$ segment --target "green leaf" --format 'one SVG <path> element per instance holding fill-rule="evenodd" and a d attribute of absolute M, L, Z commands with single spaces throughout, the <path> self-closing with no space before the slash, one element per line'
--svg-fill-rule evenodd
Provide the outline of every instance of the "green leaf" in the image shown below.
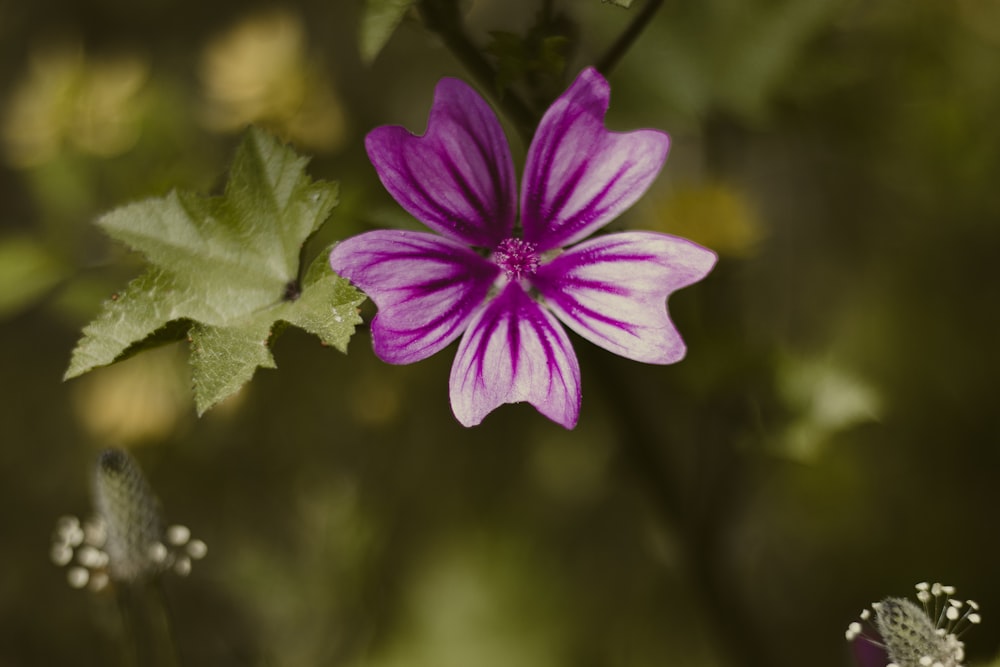
<path fill-rule="evenodd" d="M 539 11 L 535 22 L 524 35 L 503 31 L 490 31 L 491 40 L 484 49 L 494 59 L 497 72 L 495 82 L 499 92 L 523 84 L 539 107 L 546 106 L 565 89 L 564 77 L 568 56 L 574 48 L 573 35 L 575 29 L 571 21 L 562 14 L 549 15 L 546 11 Z"/>
<path fill-rule="evenodd" d="M 252 129 L 237 150 L 223 197 L 205 197 L 178 192 L 124 206 L 101 217 L 97 222 L 108 234 L 142 253 L 153 266 L 104 304 L 101 314 L 85 328 L 64 377 L 71 378 L 121 359 L 148 345 L 185 334 L 190 342 L 196 406 L 200 414 L 244 385 L 259 367 L 276 367 L 270 349 L 282 321 L 306 330 L 343 352 L 360 319 L 356 311 L 364 297 L 328 268 L 325 253 L 316 258 L 305 279 L 300 281 L 300 256 L 304 242 L 321 226 L 337 202 L 338 190 L 336 183 L 313 182 L 304 174 L 307 161 L 260 130 Z"/>
<path fill-rule="evenodd" d="M 415 0 L 366 0 L 360 28 L 359 43 L 362 60 L 367 64 L 373 62 L 390 38 Z"/>
<path fill-rule="evenodd" d="M 607 3 L 613 4 L 625 8 L 630 8 L 633 3 L 633 0 L 602 0 L 602 2 Z"/>

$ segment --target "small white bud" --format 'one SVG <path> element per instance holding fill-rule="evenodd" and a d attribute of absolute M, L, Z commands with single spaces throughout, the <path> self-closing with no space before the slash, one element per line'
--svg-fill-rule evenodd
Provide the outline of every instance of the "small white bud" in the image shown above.
<path fill-rule="evenodd" d="M 64 544 L 73 547 L 79 546 L 84 541 L 84 534 L 78 518 L 74 516 L 63 516 L 57 522 L 57 535 Z"/>
<path fill-rule="evenodd" d="M 77 550 L 76 554 L 78 562 L 85 567 L 92 570 L 100 568 L 107 564 L 107 555 L 100 550 L 89 545 L 84 545 Z"/>
<path fill-rule="evenodd" d="M 148 555 L 152 563 L 161 564 L 165 562 L 169 553 L 167 547 L 160 542 L 155 542 L 149 546 Z"/>
<path fill-rule="evenodd" d="M 189 529 L 185 526 L 181 525 L 173 525 L 168 528 L 167 533 L 167 540 L 171 545 L 180 546 L 186 544 L 190 539 L 191 534 Z"/>
<path fill-rule="evenodd" d="M 89 572 L 86 568 L 78 566 L 70 568 L 67 572 L 67 580 L 70 586 L 77 589 L 82 588 L 87 585 L 90 576 Z"/>
<path fill-rule="evenodd" d="M 72 560 L 74 552 L 70 546 L 63 544 L 54 544 L 50 551 L 50 558 L 54 564 L 61 567 L 67 565 Z"/>
<path fill-rule="evenodd" d="M 189 541 L 186 548 L 187 553 L 192 559 L 197 560 L 204 558 L 207 553 L 207 546 L 205 542 L 198 539 Z"/>
<path fill-rule="evenodd" d="M 83 524 L 83 530 L 84 540 L 89 544 L 100 547 L 104 546 L 107 540 L 107 530 L 105 522 L 98 517 L 88 521 Z"/>
<path fill-rule="evenodd" d="M 177 558 L 174 568 L 176 573 L 181 576 L 186 576 L 191 573 L 192 565 L 190 558 L 186 557 Z"/>

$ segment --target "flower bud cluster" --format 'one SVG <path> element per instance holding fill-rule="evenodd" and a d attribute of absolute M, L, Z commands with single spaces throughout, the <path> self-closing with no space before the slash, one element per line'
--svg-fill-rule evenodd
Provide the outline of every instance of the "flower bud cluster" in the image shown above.
<path fill-rule="evenodd" d="M 862 611 L 859 621 L 851 622 L 845 634 L 848 641 L 860 639 L 884 648 L 890 662 L 885 667 L 963 667 L 965 656 L 964 643 L 959 638 L 966 629 L 981 622 L 978 603 L 971 600 L 959 600 L 951 597 L 955 592 L 955 587 L 938 583 L 920 582 L 916 587 L 919 605 L 905 598 L 887 598 Z M 873 628 L 874 637 L 866 633 L 863 623 Z"/>
<path fill-rule="evenodd" d="M 159 503 L 134 459 L 122 450 L 111 449 L 101 453 L 95 472 L 93 490 L 96 515 L 84 522 L 72 515 L 58 519 L 49 557 L 56 565 L 67 568 L 67 580 L 72 587 L 101 591 L 112 582 L 131 583 L 172 571 L 182 576 L 190 573 L 193 561 L 203 558 L 207 553 L 207 545 L 201 539 L 192 539 L 190 528 L 178 524 L 164 528 Z"/>

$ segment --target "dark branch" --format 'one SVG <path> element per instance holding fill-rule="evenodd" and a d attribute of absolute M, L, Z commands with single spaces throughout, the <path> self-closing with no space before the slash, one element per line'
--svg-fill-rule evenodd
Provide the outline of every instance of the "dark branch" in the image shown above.
<path fill-rule="evenodd" d="M 609 75 L 632 45 L 645 29 L 663 4 L 663 0 L 649 0 L 615 42 L 595 65 L 596 69 L 605 76 Z"/>

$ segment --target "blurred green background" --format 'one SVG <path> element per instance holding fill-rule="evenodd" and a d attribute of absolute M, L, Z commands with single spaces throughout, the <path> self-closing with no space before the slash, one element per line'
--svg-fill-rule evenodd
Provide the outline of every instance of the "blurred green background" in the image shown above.
<path fill-rule="evenodd" d="M 128 447 L 143 466 L 171 521 L 185 523 L 210 549 L 188 578 L 165 581 L 183 665 L 442 667 L 840 666 L 852 664 L 842 632 L 863 606 L 886 595 L 908 595 L 917 580 L 943 580 L 984 605 L 984 625 L 965 637 L 972 664 L 986 664 L 1000 652 L 997 509 L 1000 504 L 1000 410 L 997 406 L 1000 321 L 1000 4 L 993 0 L 670 0 L 613 73 L 609 127 L 667 129 L 675 140 L 665 170 L 644 201 L 613 225 L 681 234 L 718 250 L 721 262 L 708 279 L 671 297 L 671 313 L 690 346 L 688 358 L 674 367 L 642 366 L 575 339 L 583 373 L 583 410 L 577 430 L 566 432 L 526 406 L 504 406 L 473 430 L 457 425 L 447 403 L 447 377 L 453 349 L 410 367 L 390 367 L 373 358 L 367 329 L 360 329 L 346 357 L 293 330 L 276 343 L 277 371 L 262 371 L 238 396 L 197 420 L 180 345 L 166 347 L 63 384 L 61 377 L 81 328 L 142 266 L 140 259 L 103 238 L 91 221 L 108 208 L 178 187 L 217 192 L 242 128 L 260 123 L 312 156 L 311 176 L 341 182 L 342 201 L 315 246 L 374 227 L 412 224 L 381 188 L 363 152 L 364 133 L 387 122 L 422 132 L 437 79 L 467 74 L 436 37 L 410 15 L 370 66 L 357 55 L 361 0 L 270 4 L 149 0 L 0 0 L 0 472 L 0 665 L 120 665 L 120 621 L 113 596 L 70 589 L 47 553 L 57 517 L 90 513 L 89 482 L 97 452 L 108 446 Z M 572 42 L 565 82 L 603 53 L 635 13 L 597 0 L 554 3 Z M 470 33 L 482 45 L 498 30 L 525 35 L 535 20 L 536 2 L 467 2 Z"/>

